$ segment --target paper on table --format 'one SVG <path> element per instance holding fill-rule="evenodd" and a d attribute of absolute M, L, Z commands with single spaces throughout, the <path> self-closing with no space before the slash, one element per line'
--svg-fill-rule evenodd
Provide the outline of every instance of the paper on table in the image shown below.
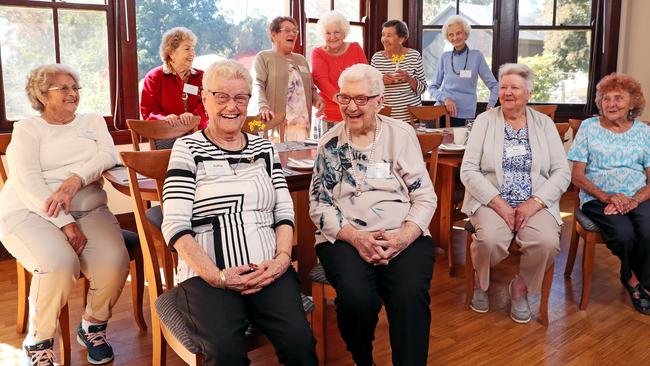
<path fill-rule="evenodd" d="M 126 167 L 122 166 L 116 166 L 116 167 L 109 169 L 108 172 L 110 172 L 119 182 L 123 183 L 128 184 L 129 180 L 128 179 L 128 173 Z M 137 178 L 139 182 L 150 180 L 150 178 L 137 174 Z"/>
<path fill-rule="evenodd" d="M 299 160 L 289 157 L 288 159 L 288 163 L 287 165 L 291 167 L 302 168 L 312 168 L 314 164 L 314 159 L 305 159 Z"/>

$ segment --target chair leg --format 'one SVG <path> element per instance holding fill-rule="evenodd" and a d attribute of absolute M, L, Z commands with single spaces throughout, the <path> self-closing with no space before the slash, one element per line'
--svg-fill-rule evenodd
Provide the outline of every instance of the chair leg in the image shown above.
<path fill-rule="evenodd" d="M 152 330 L 152 366 L 162 366 L 166 365 L 166 354 L 167 344 L 162 333 L 161 328 L 159 321 L 156 316 L 152 316 L 152 322 L 151 326 Z M 155 311 L 154 309 L 151 310 Z"/>
<path fill-rule="evenodd" d="M 139 247 L 134 252 L 134 258 L 130 263 L 131 285 L 133 313 L 136 322 L 141 331 L 146 331 L 147 327 L 143 314 L 143 303 L 144 281 L 144 267 L 142 253 Z"/>
<path fill-rule="evenodd" d="M 61 334 L 60 345 L 60 365 L 71 365 L 71 357 L 70 328 L 70 324 L 68 304 L 67 304 L 61 309 L 59 317 L 59 322 Z"/>
<path fill-rule="evenodd" d="M 583 262 L 583 269 L 582 267 L 583 275 L 583 285 L 580 306 L 579 305 L 580 310 L 586 310 L 589 302 L 589 298 L 592 284 L 592 278 L 593 264 L 595 252 L 595 243 L 593 239 L 588 234 L 588 237 L 584 239 Z"/>
<path fill-rule="evenodd" d="M 471 300 L 473 295 L 474 283 L 474 271 L 473 264 L 471 256 L 471 252 L 472 234 L 467 231 L 466 259 L 465 264 L 466 288 L 466 293 L 465 308 L 468 309 L 470 308 Z"/>
<path fill-rule="evenodd" d="M 314 305 L 314 310 L 312 314 L 312 330 L 317 341 L 316 350 L 319 361 L 319 366 L 323 366 L 326 365 L 326 352 L 327 348 L 326 331 L 326 300 L 324 294 L 324 286 L 322 283 L 312 282 L 312 294 Z"/>
<path fill-rule="evenodd" d="M 18 294 L 18 303 L 17 316 L 16 333 L 25 333 L 26 331 L 29 312 L 29 304 L 28 300 L 31 281 L 31 273 L 24 268 L 17 260 L 16 262 L 17 280 L 18 286 L 17 290 Z"/>
<path fill-rule="evenodd" d="M 549 268 L 546 271 L 543 279 L 541 296 L 540 303 L 540 316 L 541 322 L 544 326 L 548 326 L 548 302 L 550 295 L 553 278 L 554 272 L 554 263 L 553 262 Z"/>
<path fill-rule="evenodd" d="M 572 224 L 572 228 L 569 252 L 568 255 L 565 267 L 564 275 L 567 279 L 571 276 L 573 269 L 577 253 L 579 242 L 579 236 L 577 232 L 576 223 L 575 217 Z"/>

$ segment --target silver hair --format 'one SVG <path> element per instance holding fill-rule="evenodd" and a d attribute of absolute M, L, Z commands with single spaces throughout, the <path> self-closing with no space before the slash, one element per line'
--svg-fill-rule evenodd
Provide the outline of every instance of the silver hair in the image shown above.
<path fill-rule="evenodd" d="M 317 29 L 320 35 L 325 39 L 325 32 L 327 27 L 333 25 L 338 26 L 343 35 L 344 40 L 350 33 L 350 24 L 344 15 L 339 12 L 335 11 L 329 11 L 318 20 L 317 25 Z"/>
<path fill-rule="evenodd" d="M 175 27 L 165 32 L 162 37 L 162 40 L 159 51 L 160 57 L 164 64 L 169 65 L 170 61 L 170 57 L 171 53 L 179 47 L 182 42 L 189 40 L 196 46 L 197 41 L 197 37 L 190 29 L 183 27 Z"/>
<path fill-rule="evenodd" d="M 442 33 L 444 37 L 448 42 L 449 40 L 447 36 L 448 27 L 454 24 L 460 24 L 463 28 L 466 34 L 466 36 L 468 39 L 471 32 L 471 26 L 467 20 L 463 17 L 459 15 L 454 15 L 450 17 L 449 17 L 443 26 L 442 31 Z"/>
<path fill-rule="evenodd" d="M 370 87 L 372 94 L 376 94 L 383 97 L 384 90 L 384 86 L 382 73 L 372 66 L 365 64 L 356 64 L 349 67 L 342 72 L 338 80 L 338 84 L 339 88 L 342 88 L 345 82 L 354 82 L 363 81 L 367 83 Z"/>
<path fill-rule="evenodd" d="M 528 92 L 532 93 L 534 89 L 534 80 L 535 76 L 533 70 L 528 66 L 523 64 L 511 63 L 505 63 L 499 67 L 498 76 L 499 83 L 501 83 L 503 77 L 507 75 L 518 75 L 522 77 L 525 81 Z"/>
<path fill-rule="evenodd" d="M 62 64 L 50 64 L 40 66 L 31 71 L 29 76 L 27 78 L 27 83 L 25 89 L 32 106 L 36 110 L 40 112 L 44 112 L 45 106 L 42 100 L 46 99 L 45 94 L 51 86 L 54 78 L 59 75 L 64 74 L 71 76 L 78 85 L 79 83 L 79 74 L 70 67 Z"/>
<path fill-rule="evenodd" d="M 202 83 L 203 89 L 208 90 L 211 85 L 218 79 L 237 79 L 244 80 L 248 86 L 250 94 L 252 88 L 252 78 L 249 71 L 241 64 L 232 60 L 225 60 L 216 62 L 209 66 L 204 73 Z"/>

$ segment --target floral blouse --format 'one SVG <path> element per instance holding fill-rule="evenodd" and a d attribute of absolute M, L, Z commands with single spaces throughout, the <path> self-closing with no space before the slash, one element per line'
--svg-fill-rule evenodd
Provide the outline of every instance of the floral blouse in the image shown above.
<path fill-rule="evenodd" d="M 506 122 L 504 125 L 504 141 L 502 167 L 503 173 L 503 183 L 499 189 L 501 197 L 513 208 L 530 198 L 532 194 L 532 183 L 530 171 L 531 171 L 532 155 L 528 135 L 528 128 L 524 127 L 517 131 Z M 522 152 L 515 152 L 518 146 L 524 146 Z"/>
<path fill-rule="evenodd" d="M 309 115 L 306 106 L 306 97 L 303 82 L 299 71 L 296 67 L 290 66 L 288 83 L 287 104 L 286 108 L 287 130 L 287 134 L 286 139 L 290 141 L 301 141 L 309 137 L 309 128 L 310 130 Z"/>

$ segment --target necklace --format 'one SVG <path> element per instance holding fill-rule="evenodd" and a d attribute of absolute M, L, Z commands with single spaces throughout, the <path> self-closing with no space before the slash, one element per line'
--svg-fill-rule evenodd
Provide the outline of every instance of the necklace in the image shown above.
<path fill-rule="evenodd" d="M 362 194 L 361 189 L 363 183 L 365 183 L 369 167 L 373 162 L 374 155 L 375 151 L 377 137 L 379 132 L 379 123 L 380 122 L 376 121 L 375 132 L 371 146 L 371 150 L 368 162 L 368 166 L 360 179 L 357 175 L 357 170 L 355 166 L 355 162 L 353 158 L 352 152 L 351 137 L 350 131 L 348 126 L 346 126 L 346 131 L 348 142 L 349 147 L 347 150 L 347 157 L 350 161 L 352 170 L 352 174 L 355 181 L 355 197 L 358 197 Z"/>
<path fill-rule="evenodd" d="M 460 51 L 456 51 L 455 49 L 452 51 L 451 60 L 452 71 L 457 75 L 460 75 L 460 71 L 456 71 L 453 60 L 455 54 L 459 55 L 460 56 L 464 51 L 465 53 L 465 62 L 463 68 L 460 70 L 466 70 L 468 59 L 469 49 L 467 45 L 465 45 L 465 47 Z"/>
<path fill-rule="evenodd" d="M 237 150 L 240 150 L 240 154 L 236 164 L 235 168 L 232 167 L 228 158 L 225 154 L 222 148 L 216 143 L 216 139 L 214 139 L 215 141 L 214 140 L 215 147 L 216 145 L 219 150 L 219 152 L 224 159 L 228 164 L 230 168 L 235 176 L 237 175 L 237 169 L 238 169 L 242 159 L 243 154 L 243 150 L 245 146 L 246 142 L 245 137 L 243 140 L 242 146 Z M 240 139 L 241 137 L 243 135 L 240 135 Z M 206 131 L 207 133 L 207 128 Z"/>

